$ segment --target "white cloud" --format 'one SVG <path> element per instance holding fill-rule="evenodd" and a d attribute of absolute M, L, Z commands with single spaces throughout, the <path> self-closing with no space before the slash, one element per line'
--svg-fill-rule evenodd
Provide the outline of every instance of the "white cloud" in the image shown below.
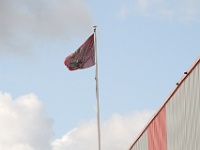
<path fill-rule="evenodd" d="M 150 6 L 151 2 L 147 0 L 139 0 L 138 3 L 137 2 L 139 12 L 143 14 L 143 16 L 146 12 L 146 11 Z"/>
<path fill-rule="evenodd" d="M 152 112 L 148 111 L 142 111 L 140 112 L 136 112 L 126 115 L 120 115 L 118 114 L 114 115 L 109 119 L 101 124 L 101 133 L 102 149 L 107 150 L 113 150 L 111 149 L 117 150 L 128 149 L 131 144 L 136 137 L 141 131 L 149 120 L 151 115 L 152 115 Z M 86 149 L 88 150 L 92 150 L 97 149 L 97 127 L 95 119 L 82 124 L 77 128 L 76 128 L 65 135 L 60 139 L 58 139 L 52 143 L 53 147 L 53 150 L 75 150 L 73 149 L 80 150 Z"/>
<path fill-rule="evenodd" d="M 187 9 L 186 7 L 184 11 L 185 15 L 181 16 L 181 19 L 184 21 L 194 21 L 198 19 L 200 13 L 199 9 L 200 9 L 200 6 L 199 8 L 195 6 L 196 5 L 191 6 L 193 5 L 187 7 Z"/>
<path fill-rule="evenodd" d="M 41 103 L 34 94 L 31 94 L 20 97 L 15 100 L 13 100 L 10 94 L 6 93 L 0 93 L 0 149 L 3 150 L 49 150 L 51 149 L 50 144 L 51 142 L 53 137 L 52 122 L 53 121 L 48 118 L 47 118 L 43 107 Z"/>
<path fill-rule="evenodd" d="M 126 18 L 128 14 L 132 12 L 132 8 L 131 7 L 126 5 L 122 5 L 120 10 L 117 15 L 118 18 Z"/>
<path fill-rule="evenodd" d="M 27 54 L 31 51 L 26 51 L 31 49 L 33 41 L 39 38 L 50 40 L 54 40 L 59 38 L 59 40 L 64 39 L 65 41 L 75 35 L 87 33 L 87 31 L 90 31 L 92 23 L 92 18 L 87 8 L 82 1 L 66 0 L 36 0 L 32 1 L 22 0 L 14 1 L 16 0 L 0 0 L 0 18 L 1 22 L 0 27 L 0 52 L 15 52 L 23 54 Z"/>
<path fill-rule="evenodd" d="M 119 11 L 118 16 L 119 18 L 123 16 L 119 14 L 124 14 L 123 17 L 123 19 L 126 15 L 135 14 L 143 16 L 154 17 L 166 20 L 170 20 L 189 21 L 195 21 L 199 20 L 200 14 L 200 1 L 198 0 L 177 0 L 173 1 L 161 0 L 137 0 L 127 3 L 123 3 Z M 127 13 L 122 13 L 125 12 Z"/>
<path fill-rule="evenodd" d="M 0 93 L 0 149 L 3 150 L 69 150 L 92 150 L 97 149 L 97 128 L 96 119 L 92 120 L 81 123 L 78 127 L 70 131 L 59 139 L 53 140 L 52 120 L 47 117 L 45 113 L 44 108 L 42 104 L 34 94 L 25 95 L 14 100 L 9 93 Z M 107 120 L 101 123 L 101 131 L 102 149 L 107 150 L 117 150 L 128 149 L 136 137 L 141 131 L 149 120 L 153 112 L 149 111 L 139 111 L 124 115 L 116 114 Z"/>

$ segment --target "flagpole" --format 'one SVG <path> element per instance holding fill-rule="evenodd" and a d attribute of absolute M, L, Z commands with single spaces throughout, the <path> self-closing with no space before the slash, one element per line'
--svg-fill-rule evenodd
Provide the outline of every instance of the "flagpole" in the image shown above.
<path fill-rule="evenodd" d="M 97 40 L 96 35 L 96 30 L 97 26 L 93 26 L 94 28 L 94 36 L 95 34 L 94 38 L 95 37 L 94 41 L 95 45 L 94 49 L 95 47 L 95 54 L 96 60 L 95 58 L 96 62 L 96 77 L 95 75 L 96 83 L 96 91 L 97 107 L 97 121 L 98 137 L 98 150 L 101 150 L 101 138 L 100 123 L 100 113 L 99 98 L 99 92 L 98 77 L 98 65 L 97 50 L 97 45 L 96 38 Z"/>

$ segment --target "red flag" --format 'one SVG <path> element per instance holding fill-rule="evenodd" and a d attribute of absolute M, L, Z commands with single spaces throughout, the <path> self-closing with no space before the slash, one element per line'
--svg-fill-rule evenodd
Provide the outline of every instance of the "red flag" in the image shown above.
<path fill-rule="evenodd" d="M 74 70 L 87 68 L 95 65 L 95 60 L 94 43 L 94 34 L 92 34 L 77 50 L 73 53 L 71 55 L 67 56 L 64 62 L 64 63 L 68 68 L 70 70 Z"/>

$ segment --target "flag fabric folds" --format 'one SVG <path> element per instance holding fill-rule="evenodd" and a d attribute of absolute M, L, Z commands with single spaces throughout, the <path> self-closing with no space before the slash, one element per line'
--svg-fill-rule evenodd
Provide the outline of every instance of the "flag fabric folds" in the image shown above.
<path fill-rule="evenodd" d="M 76 51 L 70 55 L 66 57 L 65 62 L 64 60 L 64 64 L 68 67 L 69 70 L 74 70 L 87 68 L 91 67 L 95 65 L 95 59 L 94 42 L 94 34 L 92 34 Z"/>

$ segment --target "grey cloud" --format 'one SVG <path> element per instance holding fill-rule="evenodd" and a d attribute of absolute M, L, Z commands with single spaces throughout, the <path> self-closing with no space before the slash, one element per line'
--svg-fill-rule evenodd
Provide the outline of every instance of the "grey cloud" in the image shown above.
<path fill-rule="evenodd" d="M 35 1 L 29 0 L 17 0 L 19 1 L 11 0 L 1 0 L 0 3 L 0 52 L 8 52 L 6 51 L 24 53 L 26 50 L 31 48 L 32 46 L 31 44 L 33 40 L 37 40 L 37 38 L 41 38 L 47 40 L 63 39 L 67 40 L 75 35 L 84 33 L 91 29 L 92 22 L 92 18 L 89 12 L 86 7 L 81 1 L 65 0 L 33 0 Z"/>

